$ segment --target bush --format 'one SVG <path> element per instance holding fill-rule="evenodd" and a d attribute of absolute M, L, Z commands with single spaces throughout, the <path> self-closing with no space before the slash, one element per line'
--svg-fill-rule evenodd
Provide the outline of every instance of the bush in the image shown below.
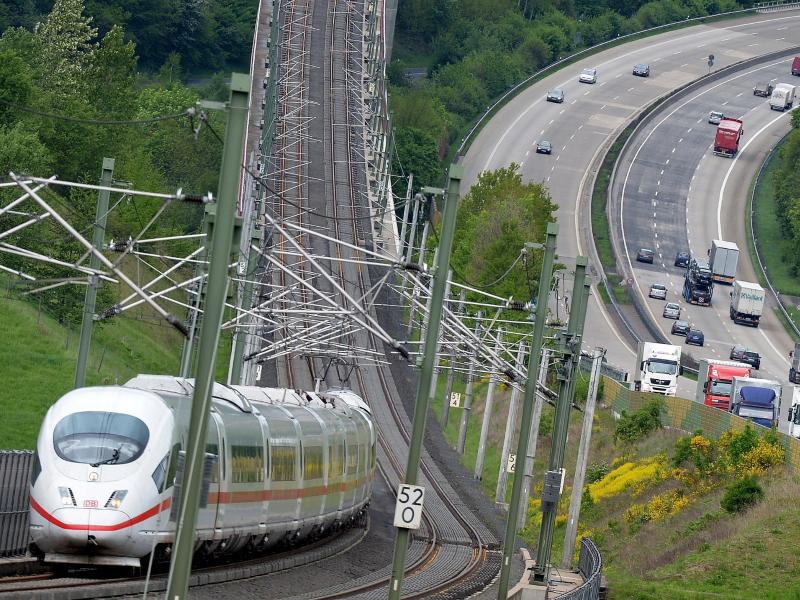
<path fill-rule="evenodd" d="M 720 504 L 723 509 L 730 513 L 737 513 L 742 512 L 762 499 L 764 494 L 763 490 L 754 477 L 745 477 L 734 482 L 727 487 Z"/>
<path fill-rule="evenodd" d="M 587 468 L 585 478 L 585 483 L 590 484 L 600 480 L 604 477 L 611 471 L 611 467 L 606 463 L 592 463 Z"/>
<path fill-rule="evenodd" d="M 644 437 L 651 432 L 661 428 L 661 412 L 664 405 L 664 401 L 660 399 L 653 399 L 636 412 L 629 414 L 623 410 L 615 428 L 614 437 L 614 442 L 621 441 L 627 443 L 634 442 Z"/>

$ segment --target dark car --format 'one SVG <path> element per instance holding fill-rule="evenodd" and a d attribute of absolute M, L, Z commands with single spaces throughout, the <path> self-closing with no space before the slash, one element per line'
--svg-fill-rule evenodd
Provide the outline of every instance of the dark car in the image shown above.
<path fill-rule="evenodd" d="M 704 346 L 704 335 L 702 331 L 698 329 L 691 329 L 686 335 L 686 344 L 691 344 L 700 346 Z"/>
<path fill-rule="evenodd" d="M 563 90 L 555 89 L 548 92 L 546 98 L 547 102 L 563 103 L 565 99 L 565 95 Z"/>
<path fill-rule="evenodd" d="M 730 355 L 730 359 L 751 365 L 754 369 L 759 370 L 761 358 L 757 352 L 749 350 L 744 346 L 736 344 L 731 350 Z"/>
<path fill-rule="evenodd" d="M 671 334 L 675 335 L 686 336 L 691 328 L 689 323 L 681 320 L 676 320 L 673 324 L 671 328 Z"/>
<path fill-rule="evenodd" d="M 634 76 L 648 77 L 650 73 L 649 65 L 641 63 L 634 65 L 632 72 Z"/>
<path fill-rule="evenodd" d="M 730 352 L 730 360 L 738 361 L 742 361 L 747 350 L 745 346 L 738 344 L 733 346 Z"/>
<path fill-rule="evenodd" d="M 682 268 L 688 267 L 691 257 L 689 252 L 685 251 L 681 251 L 676 254 L 674 266 L 679 267 L 684 267 Z"/>
<path fill-rule="evenodd" d="M 654 250 L 647 248 L 640 248 L 637 253 L 636 258 L 637 261 L 640 262 L 648 263 L 652 264 L 654 260 Z"/>
<path fill-rule="evenodd" d="M 537 142 L 536 153 L 551 154 L 552 150 L 552 144 L 548 141 L 544 141 Z"/>

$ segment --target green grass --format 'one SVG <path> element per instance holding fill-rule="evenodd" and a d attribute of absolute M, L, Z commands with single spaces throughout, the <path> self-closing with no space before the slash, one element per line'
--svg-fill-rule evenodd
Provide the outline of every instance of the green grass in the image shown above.
<path fill-rule="evenodd" d="M 34 449 L 40 424 L 48 408 L 61 396 L 73 387 L 79 337 L 79 330 L 65 327 L 30 303 L 6 295 L 0 302 L 0 321 L 3 325 L 3 335 L 0 339 L 0 379 L 4 382 L 0 392 L 0 449 Z M 121 384 L 139 373 L 177 374 L 183 338 L 170 326 L 155 320 L 149 312 L 144 311 L 140 314 L 119 317 L 101 324 L 95 324 L 86 374 L 86 386 Z M 230 334 L 222 335 L 217 362 L 217 380 L 223 380 L 227 372 L 230 349 Z"/>
<path fill-rule="evenodd" d="M 769 157 L 755 192 L 756 237 L 759 244 L 759 250 L 766 269 L 769 274 L 772 284 L 779 293 L 796 296 L 800 296 L 800 278 L 792 274 L 790 265 L 785 262 L 783 257 L 787 252 L 788 241 L 783 237 L 776 208 L 774 194 L 773 175 L 779 167 L 778 152 L 780 144 Z M 756 257 L 752 256 L 753 262 L 757 265 Z"/>

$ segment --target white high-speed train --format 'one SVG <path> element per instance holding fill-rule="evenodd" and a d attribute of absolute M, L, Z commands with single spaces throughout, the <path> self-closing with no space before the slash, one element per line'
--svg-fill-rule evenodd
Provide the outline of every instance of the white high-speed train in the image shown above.
<path fill-rule="evenodd" d="M 174 538 L 180 479 L 189 424 L 193 381 L 169 376 L 140 375 L 122 386 L 80 388 L 66 394 L 49 409 L 40 430 L 31 481 L 30 510 L 31 550 L 45 562 L 140 567 L 140 560 L 154 551 L 159 559 L 168 555 Z M 202 500 L 198 516 L 196 553 L 209 557 L 245 550 L 261 550 L 283 541 L 295 541 L 351 522 L 365 509 L 370 499 L 376 459 L 376 435 L 368 405 L 351 390 L 334 390 L 323 393 L 215 384 L 208 427 Z"/>

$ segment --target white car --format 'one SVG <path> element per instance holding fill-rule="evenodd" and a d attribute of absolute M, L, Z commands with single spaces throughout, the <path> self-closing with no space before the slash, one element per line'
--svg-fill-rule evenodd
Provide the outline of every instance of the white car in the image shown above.
<path fill-rule="evenodd" d="M 650 286 L 649 294 L 648 294 L 650 298 L 665 300 L 667 295 L 667 290 L 666 286 L 662 284 L 655 283 Z"/>
<path fill-rule="evenodd" d="M 592 84 L 596 83 L 597 77 L 597 70 L 594 68 L 584 68 L 579 77 L 579 82 Z"/>
<path fill-rule="evenodd" d="M 670 302 L 665 305 L 662 315 L 666 318 L 676 319 L 676 320 L 680 318 L 681 311 L 681 307 L 679 304 Z"/>

